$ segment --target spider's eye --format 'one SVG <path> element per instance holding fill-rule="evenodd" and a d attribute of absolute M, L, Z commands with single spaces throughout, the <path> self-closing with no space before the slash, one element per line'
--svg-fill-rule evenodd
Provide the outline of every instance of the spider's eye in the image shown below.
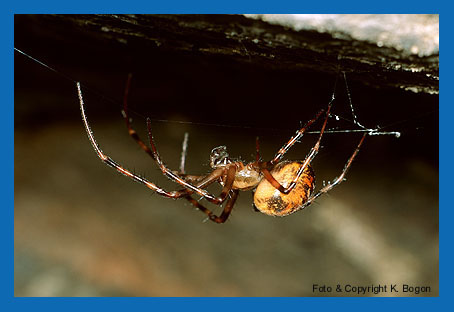
<path fill-rule="evenodd" d="M 210 165 L 212 168 L 216 168 L 227 164 L 230 163 L 229 155 L 228 155 L 226 146 L 220 146 L 215 148 L 211 151 L 210 160 Z"/>

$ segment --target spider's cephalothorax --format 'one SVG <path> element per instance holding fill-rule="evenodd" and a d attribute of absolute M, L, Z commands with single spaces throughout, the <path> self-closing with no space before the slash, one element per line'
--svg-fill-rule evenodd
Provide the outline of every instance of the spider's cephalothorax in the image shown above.
<path fill-rule="evenodd" d="M 235 173 L 232 186 L 232 190 L 240 190 L 244 191 L 249 190 L 255 188 L 259 184 L 263 177 L 258 166 L 257 162 L 250 163 L 246 165 L 241 161 L 232 161 L 229 157 L 226 146 L 220 146 L 213 149 L 210 156 L 210 166 L 214 169 L 221 169 L 227 172 L 233 168 Z M 224 186 L 227 180 L 227 175 L 223 175 L 220 180 L 220 184 Z"/>
<path fill-rule="evenodd" d="M 211 151 L 210 160 L 211 172 L 204 175 L 189 175 L 184 173 L 184 166 L 186 154 L 186 139 L 183 144 L 182 160 L 179 171 L 172 171 L 163 163 L 156 148 L 152 134 L 151 121 L 147 119 L 150 147 L 142 141 L 131 125 L 127 107 L 127 96 L 130 80 L 129 76 L 124 99 L 124 116 L 129 134 L 145 152 L 149 154 L 160 168 L 163 174 L 183 187 L 183 189 L 176 191 L 167 191 L 145 178 L 133 173 L 116 162 L 102 152 L 95 139 L 85 114 L 82 93 L 79 82 L 77 85 L 80 107 L 83 121 L 88 137 L 98 156 L 103 162 L 128 177 L 144 185 L 162 196 L 170 198 L 184 198 L 208 216 L 209 219 L 217 223 L 224 223 L 229 216 L 240 191 L 255 190 L 254 197 L 254 205 L 260 211 L 268 215 L 277 216 L 285 216 L 305 208 L 321 195 L 329 191 L 343 180 L 367 134 L 363 135 L 359 143 L 347 162 L 342 172 L 338 177 L 314 194 L 315 176 L 310 164 L 319 150 L 321 140 L 325 130 L 330 113 L 332 102 L 330 102 L 326 110 L 322 110 L 311 120 L 304 125 L 276 154 L 271 161 L 261 161 L 259 151 L 258 138 L 256 142 L 256 161 L 246 164 L 240 161 L 234 161 L 230 159 L 225 146 L 216 147 Z M 284 161 L 283 157 L 292 146 L 302 137 L 305 132 L 323 113 L 326 115 L 317 141 L 303 161 Z M 224 205 L 222 213 L 218 216 L 191 196 L 195 194 L 216 205 Z M 217 196 L 207 191 L 207 186 L 217 182 L 223 187 L 221 193 Z"/>

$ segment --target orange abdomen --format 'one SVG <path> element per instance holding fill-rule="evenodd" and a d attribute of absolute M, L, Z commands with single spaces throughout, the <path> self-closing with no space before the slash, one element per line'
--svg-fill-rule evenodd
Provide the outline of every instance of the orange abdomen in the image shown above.
<path fill-rule="evenodd" d="M 315 186 L 315 176 L 311 167 L 307 165 L 297 182 L 297 184 L 291 192 L 287 194 L 282 193 L 265 179 L 263 179 L 257 187 L 254 196 L 254 203 L 257 209 L 263 213 L 273 216 L 285 216 L 295 212 L 302 208 L 305 202 L 307 201 Z M 284 187 L 287 188 L 296 176 L 298 170 L 303 164 L 299 162 L 281 162 L 274 167 L 270 172 L 275 179 Z"/>

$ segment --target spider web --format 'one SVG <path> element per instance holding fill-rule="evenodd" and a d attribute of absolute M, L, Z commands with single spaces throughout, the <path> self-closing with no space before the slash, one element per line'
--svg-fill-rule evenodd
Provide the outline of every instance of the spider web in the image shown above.
<path fill-rule="evenodd" d="M 345 129 L 338 127 L 332 127 L 325 130 L 325 134 L 346 133 L 367 133 L 374 136 L 389 135 L 399 138 L 402 132 L 393 130 L 387 131 L 383 130 L 392 126 L 393 125 L 371 127 L 367 127 L 360 122 L 354 106 L 350 89 L 347 80 L 347 76 L 346 72 L 340 71 L 336 77 L 335 85 L 332 93 L 331 100 L 333 102 L 336 98 L 336 89 L 340 75 L 345 85 L 350 113 L 349 117 L 342 116 L 338 114 L 331 113 L 329 118 L 333 118 L 337 121 L 345 121 L 354 127 L 351 129 Z M 228 128 L 235 128 L 264 130 L 265 128 L 260 128 L 256 126 L 240 125 L 232 125 L 216 123 L 199 122 L 179 120 L 152 118 L 152 121 L 157 122 L 183 124 L 217 127 Z M 14 48 L 15 51 L 53 72 L 76 84 L 77 80 L 70 76 L 50 66 L 43 61 L 39 60 L 19 49 Z M 86 90 L 99 96 L 105 100 L 117 104 L 115 105 L 123 106 L 116 100 L 112 99 L 81 83 L 81 86 Z M 130 112 L 144 120 L 148 117 L 130 108 Z M 319 131 L 313 130 L 315 131 L 306 131 L 306 134 L 319 134 Z M 404 121 L 398 122 L 399 123 L 406 122 Z M 265 129 L 270 131 L 270 128 Z"/>

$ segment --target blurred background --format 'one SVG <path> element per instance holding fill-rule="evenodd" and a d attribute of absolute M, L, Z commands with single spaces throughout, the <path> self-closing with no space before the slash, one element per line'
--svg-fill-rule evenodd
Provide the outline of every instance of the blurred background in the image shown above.
<path fill-rule="evenodd" d="M 297 30 L 242 16 L 212 15 L 208 16 L 188 15 L 143 16 L 15 15 L 15 47 L 49 66 L 52 70 L 15 51 L 15 296 L 351 296 L 357 294 L 313 292 L 313 284 L 335 287 L 339 284 L 361 286 L 393 284 L 431 287 L 428 293 L 382 293 L 378 296 L 438 296 L 438 51 L 423 56 L 345 36 L 341 37 L 312 30 Z M 228 221 L 221 225 L 208 221 L 186 201 L 163 198 L 109 168 L 98 159 L 88 140 L 81 120 L 75 81 L 82 83 L 87 115 L 96 138 L 104 152 L 121 164 L 169 190 L 181 188 L 162 176 L 157 167 L 129 136 L 121 114 L 123 93 L 128 72 L 133 74 L 129 102 L 134 128 L 146 139 L 146 116 L 153 120 L 154 135 L 161 157 L 170 168 L 177 169 L 184 132 L 190 133 L 186 172 L 197 174 L 209 173 L 209 155 L 212 148 L 226 144 L 231 156 L 246 161 L 255 160 L 255 136 L 260 136 L 262 158 L 269 160 L 299 127 L 327 105 L 335 89 L 334 113 L 348 120 L 329 119 L 328 127 L 335 130 L 358 129 L 351 121 L 348 91 L 360 122 L 370 128 L 382 126 L 384 131 L 401 131 L 401 138 L 389 135 L 367 137 L 344 182 L 305 210 L 283 218 L 272 218 L 252 209 L 252 192 L 242 192 Z M 338 175 L 362 136 L 357 133 L 325 134 L 322 143 L 323 147 L 313 163 L 318 188 Z M 285 155 L 287 159 L 303 159 L 315 142 L 321 122 Z"/>

